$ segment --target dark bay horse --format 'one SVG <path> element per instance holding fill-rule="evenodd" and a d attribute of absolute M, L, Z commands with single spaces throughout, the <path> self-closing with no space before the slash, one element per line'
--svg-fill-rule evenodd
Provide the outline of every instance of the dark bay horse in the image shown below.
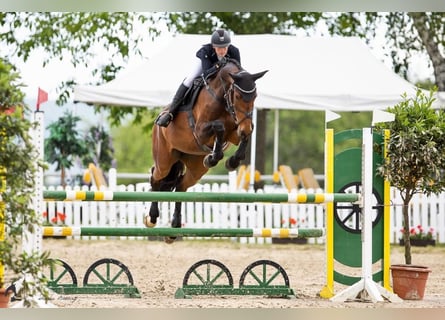
<path fill-rule="evenodd" d="M 229 171 L 235 170 L 244 158 L 249 138 L 253 130 L 252 117 L 255 99 L 257 95 L 255 81 L 263 76 L 267 71 L 251 74 L 243 69 L 234 61 L 228 61 L 214 76 L 204 81 L 204 87 L 200 90 L 193 108 L 190 113 L 182 111 L 178 113 L 168 127 L 153 126 L 152 133 L 152 152 L 154 163 L 151 174 L 150 180 L 152 191 L 172 191 L 183 192 L 197 183 L 208 170 L 216 165 L 224 156 L 224 150 L 230 143 L 238 146 L 237 150 L 224 164 Z M 158 202 L 152 202 L 149 213 L 144 219 L 146 227 L 155 227 L 159 214 Z M 176 202 L 171 227 L 181 228 L 181 202 Z M 174 241 L 174 238 L 166 238 L 166 242 L 170 243 Z"/>

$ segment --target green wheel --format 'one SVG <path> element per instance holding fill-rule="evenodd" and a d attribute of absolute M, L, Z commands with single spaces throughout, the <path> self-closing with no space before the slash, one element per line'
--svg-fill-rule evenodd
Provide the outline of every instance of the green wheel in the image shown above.
<path fill-rule="evenodd" d="M 289 279 L 287 274 L 285 270 L 277 263 L 273 261 L 269 260 L 258 260 L 247 266 L 240 277 L 239 286 L 240 288 L 248 286 L 255 286 L 263 288 L 267 287 L 280 286 L 289 287 Z"/>
<path fill-rule="evenodd" d="M 48 281 L 48 287 L 51 288 L 67 286 L 77 286 L 78 281 L 76 276 L 72 268 L 64 261 L 60 259 L 53 259 L 53 263 L 47 272 L 49 274 Z"/>
<path fill-rule="evenodd" d="M 205 287 L 224 286 L 228 286 L 233 287 L 233 278 L 230 272 L 226 266 L 220 262 L 216 260 L 209 259 L 205 259 L 197 262 L 190 267 L 186 273 L 183 280 L 183 286 L 192 286 L 199 285 Z"/>
<path fill-rule="evenodd" d="M 334 205 L 334 216 L 338 224 L 345 230 L 351 233 L 361 233 L 361 209 L 358 203 L 349 203 L 335 202 Z M 373 223 L 373 227 L 378 224 L 383 215 L 383 202 L 382 198 L 374 188 L 373 190 L 373 196 L 372 203 L 373 215 L 372 219 Z M 361 193 L 362 186 L 360 182 L 352 182 L 342 187 L 338 192 L 341 193 Z"/>
<path fill-rule="evenodd" d="M 83 281 L 83 286 L 92 285 L 102 285 L 106 286 L 123 285 L 129 285 L 133 286 L 134 284 L 133 278 L 127 266 L 121 262 L 115 259 L 109 258 L 105 258 L 97 261 L 92 264 L 88 269 L 85 274 Z"/>

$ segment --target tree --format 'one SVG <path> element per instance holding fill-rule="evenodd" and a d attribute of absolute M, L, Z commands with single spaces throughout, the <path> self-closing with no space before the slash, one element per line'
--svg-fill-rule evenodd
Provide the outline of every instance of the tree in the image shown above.
<path fill-rule="evenodd" d="M 29 107 L 23 103 L 24 95 L 21 90 L 20 77 L 13 65 L 4 60 L 0 59 L 0 289 L 10 282 L 14 283 L 22 278 L 22 295 L 25 306 L 32 306 L 35 300 L 31 299 L 39 294 L 48 300 L 49 294 L 46 284 L 46 280 L 42 274 L 43 267 L 51 264 L 48 251 L 43 253 L 35 251 L 25 252 L 22 249 L 24 231 L 35 232 L 36 228 L 41 226 L 41 212 L 37 212 L 33 206 L 33 197 L 37 168 L 43 168 L 43 164 L 39 157 L 29 132 L 34 125 L 28 118 Z"/>
<path fill-rule="evenodd" d="M 82 158 L 88 154 L 88 150 L 85 142 L 76 128 L 78 121 L 80 121 L 80 117 L 74 116 L 69 112 L 65 112 L 64 116 L 46 127 L 50 130 L 50 134 L 49 138 L 45 139 L 44 145 L 45 153 L 45 160 L 51 163 L 56 163 L 57 165 L 56 170 L 61 170 L 61 184 L 64 188 L 66 184 L 65 178 L 66 174 L 65 170 L 71 168 L 74 164 L 73 162 L 76 157 Z"/>
<path fill-rule="evenodd" d="M 114 146 L 116 155 L 117 169 L 120 172 L 133 172 L 137 173 L 140 172 L 149 173 L 151 165 L 153 164 L 151 154 L 151 150 L 152 140 L 149 133 L 147 131 L 141 124 L 134 124 L 131 122 L 126 123 L 119 127 L 112 128 L 111 133 L 114 139 Z M 138 182 L 131 180 L 122 180 L 120 183 L 128 184 Z M 143 119 L 143 122 L 149 122 L 154 119 Z"/>
<path fill-rule="evenodd" d="M 445 58 L 443 49 L 445 45 L 445 13 L 441 12 L 409 12 L 408 16 L 413 22 L 407 21 L 407 25 L 412 24 L 412 32 L 407 34 L 406 39 L 403 40 L 399 33 L 397 33 L 396 24 L 392 29 L 392 38 L 397 39 L 393 42 L 401 49 L 406 51 L 408 56 L 413 52 L 426 52 L 430 60 L 430 63 L 433 68 L 435 83 L 439 91 L 445 91 Z M 409 61 L 404 58 L 402 66 L 408 70 Z M 399 25 L 404 26 L 403 21 Z"/>
<path fill-rule="evenodd" d="M 341 12 L 337 13 L 291 12 L 240 12 L 234 13 L 220 12 L 206 13 L 187 12 L 170 14 L 169 18 L 176 23 L 178 30 L 185 33 L 210 33 L 215 27 L 219 26 L 230 29 L 237 34 L 257 33 L 296 34 L 303 30 L 308 34 L 323 33 L 321 25 L 329 35 L 356 36 L 364 39 L 372 46 L 372 40 L 376 38 L 379 27 L 385 26 L 385 52 L 391 59 L 394 71 L 407 80 L 410 63 L 410 57 L 416 53 L 422 53 L 429 57 L 434 70 L 434 83 L 440 91 L 445 91 L 445 60 L 443 52 L 445 45 L 445 13 L 429 12 Z M 257 141 L 257 168 L 264 172 L 264 159 L 266 152 L 264 134 Z M 266 132 L 264 117 L 266 111 L 262 110 L 258 115 L 258 124 L 255 130 L 261 134 Z M 309 150 L 314 147 L 310 140 L 308 144 L 298 144 L 298 150 Z M 288 143 L 281 143 L 285 146 L 295 144 L 295 140 Z M 279 150 L 280 155 L 289 150 Z M 322 160 L 322 152 L 318 158 Z M 322 145 L 321 141 L 317 145 Z M 283 139 L 288 136 L 284 135 Z"/>
<path fill-rule="evenodd" d="M 423 53 L 430 62 L 434 70 L 434 83 L 440 91 L 445 91 L 445 65 L 443 51 L 445 40 L 445 13 L 437 12 L 234 12 L 113 13 L 38 13 L 6 12 L 0 14 L 0 25 L 4 31 L 0 33 L 0 41 L 2 48 L 0 55 L 15 56 L 25 61 L 36 50 L 41 49 L 48 54 L 43 63 L 47 63 L 50 58 L 61 58 L 68 56 L 74 66 L 90 66 L 95 64 L 94 50 L 98 47 L 106 48 L 107 55 L 101 55 L 101 67 L 91 69 L 91 84 L 99 84 L 113 79 L 118 71 L 123 68 L 131 55 L 141 55 L 140 47 L 145 39 L 151 40 L 160 34 L 162 29 L 183 33 L 200 33 L 209 34 L 217 27 L 223 27 L 237 34 L 264 33 L 299 35 L 327 35 L 356 36 L 363 39 L 372 46 L 377 35 L 377 30 L 383 30 L 386 41 L 384 45 L 385 55 L 391 59 L 394 71 L 407 79 L 410 66 L 409 58 L 416 53 Z M 130 113 L 135 113 L 134 122 L 140 122 L 146 114 L 156 112 L 142 108 L 125 108 L 105 106 L 98 107 L 110 109 L 111 125 L 120 125 L 122 120 Z M 67 79 L 58 88 L 60 95 L 59 104 L 69 100 L 75 80 Z M 261 163 L 265 163 L 265 138 L 261 135 L 257 141 L 257 160 Z M 266 111 L 261 111 L 258 115 L 259 122 L 256 131 L 262 134 L 266 132 Z M 305 150 L 311 148 L 311 141 L 308 145 L 298 145 L 299 149 Z M 282 149 L 293 142 L 281 143 Z M 142 26 L 143 33 L 137 33 L 138 26 Z M 146 127 L 153 126 L 151 121 Z M 382 46 L 380 42 L 373 44 Z"/>
<path fill-rule="evenodd" d="M 85 137 L 85 146 L 88 151 L 88 153 L 82 157 L 82 164 L 88 168 L 89 163 L 93 163 L 100 167 L 102 170 L 107 171 L 113 166 L 114 158 L 114 150 L 112 142 L 112 138 L 102 125 L 90 127 Z"/>
<path fill-rule="evenodd" d="M 125 66 L 131 56 L 141 55 L 141 47 L 145 41 L 150 41 L 160 34 L 159 28 L 163 25 L 160 20 L 163 14 L 149 13 L 111 12 L 0 12 L 0 41 L 2 48 L 0 55 L 27 61 L 29 57 L 37 51 L 44 54 L 43 66 L 53 59 L 68 59 L 74 67 L 88 67 L 91 72 L 91 83 L 100 84 L 114 79 L 116 73 Z M 110 116 L 115 124 L 119 125 L 121 120 L 129 113 L 135 112 L 138 116 L 148 112 L 142 108 L 122 108 L 106 106 L 100 106 L 110 110 Z M 73 87 L 76 83 L 75 79 L 67 77 L 58 87 L 59 96 L 57 103 L 63 106 L 71 97 Z"/>
<path fill-rule="evenodd" d="M 395 121 L 385 125 L 390 131 L 390 136 L 387 142 L 387 157 L 385 162 L 378 168 L 378 172 L 387 179 L 392 185 L 398 189 L 403 201 L 403 235 L 405 250 L 405 264 L 412 264 L 410 237 L 410 225 L 409 204 L 412 198 L 416 193 L 435 194 L 445 191 L 445 113 L 442 109 L 437 111 L 432 108 L 434 89 L 428 97 L 419 89 L 415 98 L 409 98 L 405 97 L 403 101 L 397 105 L 387 110 L 395 114 Z"/>

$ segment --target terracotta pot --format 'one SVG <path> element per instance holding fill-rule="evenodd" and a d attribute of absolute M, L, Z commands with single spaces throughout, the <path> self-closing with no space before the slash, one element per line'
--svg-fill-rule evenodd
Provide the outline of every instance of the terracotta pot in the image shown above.
<path fill-rule="evenodd" d="M 11 294 L 5 295 L 5 288 L 0 288 L 0 308 L 8 308 L 10 300 L 10 298 Z"/>
<path fill-rule="evenodd" d="M 392 276 L 393 284 L 393 291 L 401 298 L 405 300 L 422 300 L 424 296 L 425 289 L 428 276 L 431 271 L 432 270 L 425 266 L 413 265 L 405 265 L 401 264 L 399 265 L 394 265 L 390 266 Z"/>

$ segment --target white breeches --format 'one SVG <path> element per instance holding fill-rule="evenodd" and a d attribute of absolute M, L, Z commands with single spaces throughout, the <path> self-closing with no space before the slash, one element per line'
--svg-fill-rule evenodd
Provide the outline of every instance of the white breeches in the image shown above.
<path fill-rule="evenodd" d="M 200 59 L 198 58 L 196 58 L 192 64 L 188 75 L 183 81 L 183 85 L 184 85 L 189 88 L 192 84 L 194 79 L 199 76 L 202 72 L 202 64 Z"/>

